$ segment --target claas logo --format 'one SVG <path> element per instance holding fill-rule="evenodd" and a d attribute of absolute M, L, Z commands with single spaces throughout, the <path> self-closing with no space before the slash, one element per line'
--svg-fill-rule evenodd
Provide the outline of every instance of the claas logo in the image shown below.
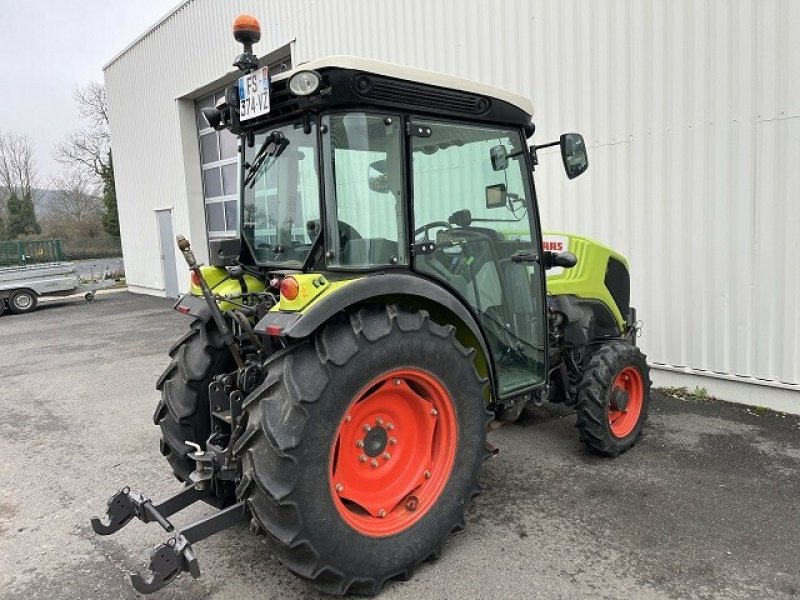
<path fill-rule="evenodd" d="M 542 244 L 544 251 L 549 251 L 560 252 L 564 250 L 564 245 L 563 241 L 552 241 L 544 240 Z"/>

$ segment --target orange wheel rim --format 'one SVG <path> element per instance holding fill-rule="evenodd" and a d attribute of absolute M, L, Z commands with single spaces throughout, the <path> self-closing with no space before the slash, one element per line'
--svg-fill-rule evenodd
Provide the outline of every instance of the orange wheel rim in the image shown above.
<path fill-rule="evenodd" d="M 450 396 L 441 382 L 431 374 L 417 369 L 400 369 L 383 374 L 365 386 L 348 408 L 338 428 L 331 451 L 330 470 L 330 488 L 337 511 L 350 526 L 364 535 L 382 537 L 400 533 L 418 522 L 437 501 L 450 477 L 456 455 L 458 428 L 456 413 Z"/>
<path fill-rule="evenodd" d="M 644 392 L 643 378 L 639 370 L 630 366 L 622 369 L 613 382 L 611 390 L 608 411 L 608 416 L 611 432 L 616 438 L 623 438 L 629 435 L 635 428 L 640 416 L 643 404 Z"/>

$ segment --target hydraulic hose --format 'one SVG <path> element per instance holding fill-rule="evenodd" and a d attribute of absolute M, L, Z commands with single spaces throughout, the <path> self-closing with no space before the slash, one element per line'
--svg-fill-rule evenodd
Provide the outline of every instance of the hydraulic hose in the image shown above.
<path fill-rule="evenodd" d="M 263 345 L 255 333 L 250 323 L 245 315 L 241 312 L 237 310 L 232 310 L 231 314 L 236 320 L 242 328 L 242 329 L 256 348 L 262 348 Z"/>

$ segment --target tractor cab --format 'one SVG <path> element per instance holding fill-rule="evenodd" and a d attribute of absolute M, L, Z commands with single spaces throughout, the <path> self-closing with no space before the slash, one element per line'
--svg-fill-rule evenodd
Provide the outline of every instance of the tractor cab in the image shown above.
<path fill-rule="evenodd" d="M 205 113 L 211 126 L 226 127 L 240 136 L 240 249 L 235 259 L 267 271 L 323 274 L 332 281 L 347 281 L 379 274 L 394 274 L 427 279 L 448 292 L 450 304 L 458 304 L 475 319 L 488 352 L 486 371 L 496 379 L 498 398 L 523 393 L 545 383 L 547 328 L 541 235 L 532 176 L 536 148 L 528 146 L 527 139 L 534 131 L 531 102 L 525 98 L 473 82 L 416 69 L 352 57 L 334 56 L 306 63 L 289 72 L 271 74 L 254 59 L 236 60 L 246 66 L 246 74 L 225 94 L 225 101 Z M 585 147 L 579 134 L 568 134 L 559 142 L 570 176 L 580 174 L 587 166 Z M 280 302 L 275 311 L 297 313 L 306 307 L 293 302 Z M 277 322 L 286 317 L 270 315 Z"/>

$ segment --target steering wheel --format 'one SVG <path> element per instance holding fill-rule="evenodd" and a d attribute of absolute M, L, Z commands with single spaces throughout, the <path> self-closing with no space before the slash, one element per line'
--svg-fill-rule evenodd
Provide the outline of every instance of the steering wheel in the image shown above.
<path fill-rule="evenodd" d="M 414 233 L 415 238 L 421 234 L 425 234 L 424 235 L 423 239 L 430 240 L 429 233 L 430 229 L 437 227 L 443 227 L 452 230 L 452 224 L 446 221 L 432 221 L 416 229 Z"/>

